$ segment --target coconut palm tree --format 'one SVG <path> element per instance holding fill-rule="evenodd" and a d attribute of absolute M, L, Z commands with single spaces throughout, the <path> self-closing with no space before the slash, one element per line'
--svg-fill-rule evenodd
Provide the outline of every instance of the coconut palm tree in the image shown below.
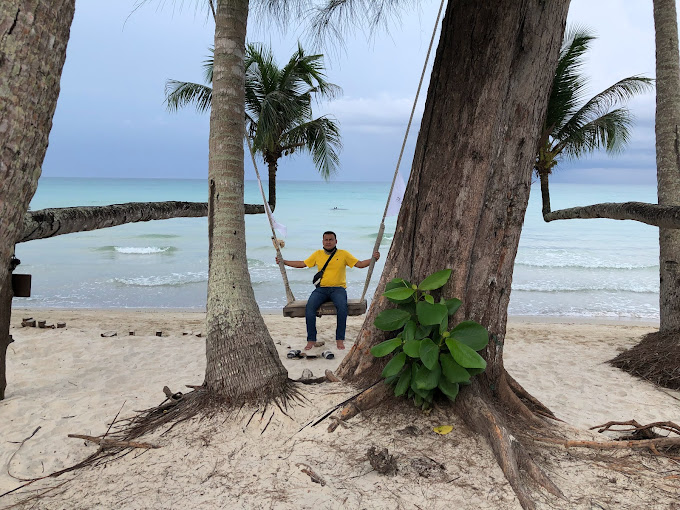
<path fill-rule="evenodd" d="M 603 148 L 610 154 L 620 153 L 628 142 L 632 118 L 630 111 L 623 106 L 615 107 L 637 94 L 651 89 L 653 79 L 635 76 L 622 79 L 586 101 L 584 97 L 588 79 L 581 73 L 585 54 L 595 37 L 590 31 L 581 27 L 574 27 L 566 33 L 560 52 L 558 65 L 553 81 L 546 118 L 539 141 L 534 169 L 540 180 L 543 202 L 543 215 L 550 213 L 550 202 L 548 184 L 548 177 L 562 157 L 577 158 Z"/>
<path fill-rule="evenodd" d="M 276 174 L 280 157 L 300 151 L 310 153 L 318 172 L 326 179 L 337 171 L 341 145 L 338 122 L 327 116 L 313 118 L 311 100 L 336 97 L 340 91 L 339 87 L 325 80 L 322 55 L 307 55 L 301 45 L 282 69 L 278 67 L 269 48 L 255 44 L 249 44 L 246 49 L 245 67 L 246 71 L 246 129 L 253 142 L 254 150 L 261 154 L 268 167 L 269 183 L 269 205 L 274 211 L 276 203 Z M 212 98 L 212 88 L 208 85 L 168 80 L 166 84 L 166 101 L 169 111 L 175 111 L 192 103 L 200 113 L 210 109 Z M 212 84 L 213 61 L 212 55 L 203 63 L 205 83 Z"/>

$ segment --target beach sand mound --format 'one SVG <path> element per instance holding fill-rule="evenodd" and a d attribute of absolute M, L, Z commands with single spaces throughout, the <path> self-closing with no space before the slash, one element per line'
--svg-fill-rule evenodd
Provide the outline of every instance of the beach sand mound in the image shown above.
<path fill-rule="evenodd" d="M 328 418 L 313 428 L 309 423 L 357 392 L 342 382 L 299 386 L 308 402 L 283 408 L 245 409 L 207 419 L 185 421 L 168 432 L 160 430 L 139 440 L 160 445 L 160 449 L 133 450 L 123 457 L 33 484 L 20 493 L 0 498 L 0 507 L 89 509 L 100 508 L 310 508 L 388 509 L 399 508 L 519 509 L 519 504 L 485 441 L 456 418 L 448 407 L 437 407 L 427 414 L 415 410 L 407 401 L 391 400 L 328 434 Z M 38 477 L 79 462 L 98 449 L 94 444 L 66 437 L 68 433 L 102 435 L 124 402 L 122 417 L 161 403 L 163 385 L 177 392 L 187 384 L 200 383 L 205 367 L 204 338 L 182 335 L 182 331 L 202 326 L 202 314 L 183 313 L 54 311 L 46 319 L 67 321 L 67 330 L 20 328 L 20 319 L 12 319 L 15 342 L 10 348 L 8 398 L 0 403 L 0 464 L 0 491 L 5 492 L 22 484 L 17 478 Z M 517 380 L 562 418 L 582 430 L 560 424 L 561 430 L 570 439 L 603 440 L 601 435 L 581 429 L 612 420 L 636 419 L 642 423 L 678 418 L 680 393 L 662 391 L 605 364 L 617 351 L 631 346 L 652 327 L 580 324 L 538 324 L 514 322 L 509 329 L 506 345 L 506 366 Z M 517 436 L 569 499 L 562 502 L 540 491 L 531 493 L 539 508 L 603 508 L 607 509 L 674 508 L 680 496 L 679 466 L 654 455 L 564 448 L 530 441 L 531 431 L 521 431 Z M 264 316 L 282 360 L 294 379 L 307 367 L 317 376 L 337 367 L 341 353 L 333 360 L 286 359 L 287 350 L 304 346 L 304 321 Z M 370 449 L 393 456 L 394 475 L 381 475 L 371 465 Z M 321 318 L 322 338 L 332 349 L 334 319 Z M 137 329 L 136 337 L 100 338 L 101 331 Z M 355 338 L 363 318 L 350 318 L 347 338 Z M 444 425 L 452 425 L 452 432 L 441 436 L 432 429 Z M 163 325 L 164 337 L 156 337 L 153 331 Z"/>
<path fill-rule="evenodd" d="M 649 381 L 663 387 L 675 390 L 680 390 L 680 330 L 671 332 L 653 332 L 644 336 L 640 343 L 620 354 L 610 361 L 613 366 L 624 370 L 630 374 Z"/>

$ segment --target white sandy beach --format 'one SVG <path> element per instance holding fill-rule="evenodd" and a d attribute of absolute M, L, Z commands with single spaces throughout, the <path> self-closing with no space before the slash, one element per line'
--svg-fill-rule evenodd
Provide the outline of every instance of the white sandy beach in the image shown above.
<path fill-rule="evenodd" d="M 332 383 L 302 387 L 309 403 L 290 407 L 287 415 L 270 408 L 247 424 L 252 410 L 223 421 L 182 424 L 165 436 L 157 433 L 146 439 L 162 447 L 142 454 L 138 450 L 117 461 L 36 483 L 28 489 L 55 487 L 65 480 L 73 480 L 24 505 L 28 508 L 269 508 L 519 508 L 519 504 L 483 439 L 471 433 L 446 409 L 435 409 L 429 414 L 413 412 L 405 402 L 388 413 L 377 411 L 355 418 L 332 434 L 326 432 L 327 422 L 300 430 L 304 425 L 355 392 L 350 386 Z M 20 479 L 42 476 L 80 461 L 97 448 L 66 434 L 101 435 L 122 407 L 121 416 L 162 403 L 164 385 L 181 392 L 187 384 L 202 384 L 205 365 L 205 341 L 194 334 L 204 331 L 202 313 L 162 311 L 46 310 L 15 310 L 11 331 L 15 341 L 8 349 L 6 400 L 0 402 L 0 493 L 21 485 Z M 505 364 L 512 376 L 570 426 L 564 429 L 570 438 L 596 438 L 587 428 L 613 420 L 635 419 L 641 423 L 668 420 L 680 423 L 680 393 L 661 389 L 623 373 L 605 363 L 623 349 L 633 345 L 654 326 L 631 322 L 589 323 L 545 322 L 511 319 L 505 346 Z M 680 508 L 680 465 L 645 454 L 619 453 L 613 466 L 601 459 L 614 454 L 592 450 L 568 451 L 544 444 L 535 450 L 541 464 L 569 499 L 561 502 L 540 492 L 533 493 L 540 508 Z M 320 338 L 336 353 L 336 359 L 288 360 L 287 350 L 304 347 L 305 320 L 268 315 L 264 317 L 291 378 L 297 379 L 307 367 L 318 377 L 341 362 L 333 340 L 334 316 L 319 319 Z M 400 472 L 392 478 L 373 473 L 364 453 L 371 445 L 388 448 L 396 457 Z M 21 328 L 21 318 L 29 316 L 51 322 L 66 321 L 66 329 Z M 354 339 L 364 318 L 349 318 L 347 339 Z M 453 424 L 453 433 L 441 437 L 431 431 L 434 426 Z M 316 484 L 301 469 L 311 469 L 324 479 L 325 485 Z M 0 499 L 2 509 L 19 501 L 13 495 Z M 103 338 L 101 332 L 116 331 L 119 336 Z M 35 495 L 30 489 L 22 497 Z"/>

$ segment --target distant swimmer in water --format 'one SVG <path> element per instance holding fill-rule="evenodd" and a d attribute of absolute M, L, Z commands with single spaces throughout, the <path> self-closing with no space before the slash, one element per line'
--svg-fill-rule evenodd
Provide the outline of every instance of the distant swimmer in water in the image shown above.
<path fill-rule="evenodd" d="M 331 209 L 332 210 L 348 210 L 345 208 L 340 208 L 336 206 Z"/>

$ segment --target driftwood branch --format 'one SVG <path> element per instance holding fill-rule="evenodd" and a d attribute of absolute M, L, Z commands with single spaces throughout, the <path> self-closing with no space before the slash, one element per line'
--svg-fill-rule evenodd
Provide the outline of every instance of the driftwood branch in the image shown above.
<path fill-rule="evenodd" d="M 626 421 L 611 421 L 604 424 L 591 427 L 589 430 L 598 429 L 599 434 L 606 431 L 639 433 L 646 432 L 653 434 L 653 429 L 656 428 L 670 432 L 680 436 L 680 425 L 670 421 L 655 422 L 644 425 L 639 424 L 636 420 L 630 420 Z M 622 427 L 615 429 L 611 427 Z M 653 437 L 649 437 L 651 440 Z"/>
<path fill-rule="evenodd" d="M 98 444 L 102 449 L 111 448 L 131 448 L 154 449 L 159 448 L 159 446 L 154 444 L 131 441 L 116 440 L 86 435 L 74 434 L 68 434 L 68 437 L 81 439 Z"/>
<path fill-rule="evenodd" d="M 547 213 L 543 217 L 546 222 L 568 219 L 592 219 L 601 218 L 619 220 L 631 220 L 662 228 L 680 228 L 680 206 L 667 206 L 637 202 L 626 202 L 622 203 L 604 203 L 558 210 Z"/>
<path fill-rule="evenodd" d="M 136 202 L 103 206 L 91 206 L 60 208 L 51 208 L 34 211 L 30 211 L 25 214 L 22 235 L 18 242 L 23 242 L 51 237 L 65 234 L 88 231 L 116 226 L 128 223 L 167 219 L 179 217 L 203 217 L 208 215 L 208 203 L 170 201 L 168 202 Z M 264 213 L 264 205 L 244 204 L 246 214 L 257 214 Z"/>

